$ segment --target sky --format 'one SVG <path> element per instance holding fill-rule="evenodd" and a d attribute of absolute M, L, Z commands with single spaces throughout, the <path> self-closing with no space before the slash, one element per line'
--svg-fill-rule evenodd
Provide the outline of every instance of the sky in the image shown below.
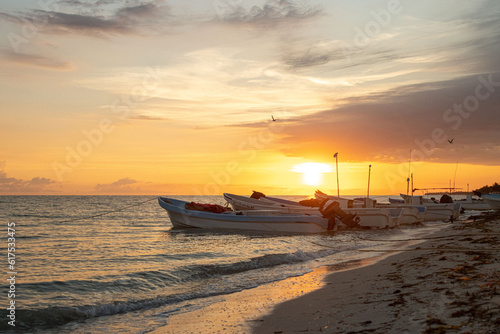
<path fill-rule="evenodd" d="M 225 192 L 250 194 L 253 189 L 274 195 L 311 194 L 317 189 L 336 194 L 338 176 L 341 195 L 366 194 L 370 174 L 370 194 L 378 195 L 406 193 L 408 176 L 412 174 L 415 189 L 452 187 L 471 190 L 500 181 L 500 1 L 494 0 L 309 0 L 238 0 L 150 1 L 71 0 L 7 1 L 0 6 L 0 194 L 93 195 L 105 194 L 198 195 L 219 195 Z M 300 166 L 315 166 L 320 172 L 311 179 Z"/>

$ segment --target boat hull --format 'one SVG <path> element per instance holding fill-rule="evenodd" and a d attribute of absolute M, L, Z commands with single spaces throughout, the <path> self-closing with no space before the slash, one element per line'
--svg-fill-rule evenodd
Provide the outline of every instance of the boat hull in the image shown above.
<path fill-rule="evenodd" d="M 447 204 L 426 205 L 427 209 L 424 220 L 427 221 L 445 221 L 454 220 L 458 218 L 460 214 L 461 206 L 460 204 L 451 203 Z"/>
<path fill-rule="evenodd" d="M 490 209 L 499 210 L 500 210 L 500 194 L 482 194 L 482 198 L 487 202 L 490 207 Z"/>
<path fill-rule="evenodd" d="M 391 209 L 369 208 L 350 208 L 348 209 L 341 209 L 348 213 L 352 214 L 354 213 L 360 218 L 360 222 L 358 224 L 363 227 L 378 228 L 391 228 L 395 227 L 399 225 L 402 214 L 403 209 Z"/>
<path fill-rule="evenodd" d="M 475 200 L 475 201 L 471 203 L 463 202 L 459 200 L 459 201 L 454 202 L 460 204 L 464 210 L 471 211 L 477 210 L 478 211 L 491 209 L 491 206 L 485 201 L 479 201 Z"/>
<path fill-rule="evenodd" d="M 377 204 L 376 207 L 381 208 L 403 209 L 402 210 L 401 216 L 399 220 L 399 225 L 409 225 L 418 224 L 424 222 L 425 218 L 425 214 L 427 209 L 425 206 L 413 206 L 401 204 Z"/>
<path fill-rule="evenodd" d="M 405 200 L 405 205 L 425 206 L 427 208 L 424 217 L 424 221 L 445 221 L 454 220 L 458 218 L 460 214 L 461 209 L 461 205 L 458 203 L 436 203 L 430 200 L 426 199 L 421 196 L 410 196 L 402 194 L 401 193 L 401 197 Z"/>

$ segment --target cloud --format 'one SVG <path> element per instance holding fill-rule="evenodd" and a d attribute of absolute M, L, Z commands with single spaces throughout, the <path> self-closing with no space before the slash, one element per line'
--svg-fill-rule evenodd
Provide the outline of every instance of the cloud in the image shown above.
<path fill-rule="evenodd" d="M 95 11 L 101 9 L 99 8 L 103 7 L 107 5 L 114 4 L 121 1 L 113 0 L 99 0 L 92 2 L 76 0 L 61 0 L 56 3 L 59 5 L 66 5 L 79 8 L 89 8 Z"/>
<path fill-rule="evenodd" d="M 304 69 L 320 67 L 317 71 L 321 71 L 336 75 L 333 71 L 356 70 L 360 73 L 372 72 L 378 67 L 386 68 L 399 66 L 407 68 L 426 69 L 433 72 L 431 78 L 437 72 L 479 73 L 498 70 L 500 66 L 500 7 L 497 1 L 485 1 L 482 6 L 479 2 L 466 5 L 466 9 L 449 11 L 441 16 L 419 11 L 415 8 L 406 8 L 401 15 L 394 16 L 387 25 L 379 25 L 380 29 L 375 33 L 366 30 L 366 23 L 378 24 L 374 17 L 368 17 L 365 22 L 348 21 L 334 26 L 334 18 L 340 12 L 329 12 L 332 16 L 332 27 L 330 33 L 322 32 L 322 36 L 311 35 L 304 31 L 302 37 L 294 40 L 281 39 L 281 62 L 289 69 Z M 355 16 L 362 15 L 353 8 L 349 14 Z"/>
<path fill-rule="evenodd" d="M 104 36 L 116 34 L 120 35 L 127 34 L 138 34 L 151 31 L 150 27 L 155 26 L 158 28 L 160 23 L 164 24 L 170 22 L 172 18 L 168 6 L 159 6 L 153 3 L 147 3 L 138 5 L 119 8 L 107 15 L 99 15 L 91 13 L 66 13 L 57 11 L 35 10 L 16 15 L 5 13 L 0 13 L 0 17 L 11 22 L 22 25 L 30 24 L 39 29 L 53 33 L 74 33 L 98 36 Z M 75 6 L 85 5 L 81 2 L 77 1 L 70 1 L 69 3 Z"/>
<path fill-rule="evenodd" d="M 305 52 L 301 53 L 293 54 L 288 53 L 283 56 L 283 63 L 287 66 L 293 68 L 303 68 L 322 65 L 329 63 L 333 59 L 338 58 L 337 52 L 333 52 L 327 49 L 318 49 L 308 48 Z"/>
<path fill-rule="evenodd" d="M 500 104 L 500 73 L 471 76 L 430 84 L 421 84 L 405 86 L 364 98 L 354 98 L 346 100 L 345 106 L 289 120 L 282 128 L 278 142 L 278 149 L 288 156 L 311 158 L 330 156 L 335 151 L 342 152 L 344 161 L 374 161 L 398 163 L 406 161 L 409 148 L 413 149 L 416 159 L 435 162 L 454 163 L 458 160 L 463 163 L 493 165 L 498 165 L 500 158 L 500 114 L 497 109 Z M 454 143 L 449 145 L 447 139 L 455 138 Z"/>
<path fill-rule="evenodd" d="M 142 114 L 138 114 L 128 117 L 128 119 L 133 120 L 138 120 L 155 121 L 168 121 L 169 119 L 167 118 L 155 116 L 146 115 Z"/>
<path fill-rule="evenodd" d="M 38 186 L 42 187 L 47 185 L 55 183 L 55 181 L 51 179 L 42 177 L 43 178 L 38 177 L 34 177 L 33 179 L 27 182 L 27 185 L 30 186 Z"/>
<path fill-rule="evenodd" d="M 36 193 L 42 190 L 46 191 L 46 187 L 57 182 L 49 178 L 39 177 L 35 177 L 27 181 L 11 177 L 7 177 L 7 174 L 4 169 L 6 166 L 6 161 L 0 161 L 0 193 L 9 194 L 25 194 Z"/>
<path fill-rule="evenodd" d="M 109 184 L 97 184 L 95 188 L 96 191 L 104 193 L 108 193 L 112 194 L 119 193 L 134 193 L 142 191 L 140 188 L 133 188 L 129 186 L 137 184 L 142 182 L 127 177 L 118 180 Z"/>
<path fill-rule="evenodd" d="M 153 1 L 131 6 L 132 1 L 103 1 L 87 2 L 75 0 L 66 0 L 55 3 L 52 10 L 33 9 L 28 11 L 12 13 L 0 12 L 0 19 L 13 23 L 25 28 L 39 32 L 57 34 L 78 34 L 104 38 L 115 35 L 155 35 L 176 32 L 182 26 L 190 28 L 194 25 L 212 25 L 213 23 L 229 25 L 241 24 L 262 27 L 287 22 L 293 23 L 322 14 L 322 9 L 316 6 L 308 5 L 304 2 L 288 0 L 257 1 L 235 0 L 216 0 L 212 3 L 216 13 L 210 13 L 204 10 L 199 10 L 198 6 L 186 2 L 186 6 L 179 6 L 172 9 L 162 1 Z M 191 12 L 185 11 L 191 5 Z"/>
<path fill-rule="evenodd" d="M 73 64 L 70 62 L 63 61 L 53 58 L 37 55 L 18 52 L 4 51 L 0 53 L 0 58 L 1 58 L 8 62 L 22 65 L 26 65 L 40 68 L 61 71 L 67 71 L 73 69 Z"/>
<path fill-rule="evenodd" d="M 321 9 L 317 7 L 307 6 L 303 3 L 299 3 L 295 1 L 286 0 L 272 1 L 265 1 L 260 3 L 240 1 L 222 0 L 217 0 L 214 4 L 218 15 L 221 20 L 226 22 L 251 24 L 274 23 L 289 19 L 302 19 L 316 16 L 322 13 Z"/>

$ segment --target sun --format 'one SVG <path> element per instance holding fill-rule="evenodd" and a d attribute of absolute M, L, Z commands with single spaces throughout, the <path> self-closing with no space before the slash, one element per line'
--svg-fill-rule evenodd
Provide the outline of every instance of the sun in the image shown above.
<path fill-rule="evenodd" d="M 303 183 L 307 185 L 314 185 L 316 186 L 320 184 L 322 179 L 322 174 L 332 172 L 332 168 L 329 164 L 309 162 L 307 163 L 303 163 L 295 165 L 292 170 L 294 172 L 303 173 Z"/>

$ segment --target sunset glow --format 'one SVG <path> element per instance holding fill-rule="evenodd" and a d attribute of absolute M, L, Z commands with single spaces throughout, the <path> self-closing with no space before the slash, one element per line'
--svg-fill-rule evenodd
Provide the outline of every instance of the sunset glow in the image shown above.
<path fill-rule="evenodd" d="M 314 185 L 316 186 L 321 184 L 322 178 L 322 174 L 327 173 L 333 172 L 331 166 L 326 164 L 321 163 L 307 162 L 309 163 L 304 163 L 293 166 L 295 167 L 291 170 L 294 172 L 301 173 L 303 174 L 303 180 L 304 184 L 309 185 Z"/>
<path fill-rule="evenodd" d="M 225 192 L 250 193 L 256 186 L 270 194 L 308 194 L 314 184 L 336 190 L 336 178 L 326 166 L 336 167 L 332 154 L 339 151 L 339 182 L 343 193 L 366 193 L 367 165 L 373 165 L 370 194 L 393 194 L 405 191 L 408 172 L 408 151 L 412 149 L 412 170 L 420 187 L 447 187 L 453 178 L 457 187 L 475 189 L 498 181 L 500 162 L 500 63 L 500 2 L 455 0 L 429 1 L 386 0 L 366 1 L 289 1 L 165 0 L 134 3 L 127 1 L 8 1 L 3 1 L 0 11 L 0 74 L 0 194 L 221 194 Z M 292 168 L 305 162 L 313 164 Z"/>

